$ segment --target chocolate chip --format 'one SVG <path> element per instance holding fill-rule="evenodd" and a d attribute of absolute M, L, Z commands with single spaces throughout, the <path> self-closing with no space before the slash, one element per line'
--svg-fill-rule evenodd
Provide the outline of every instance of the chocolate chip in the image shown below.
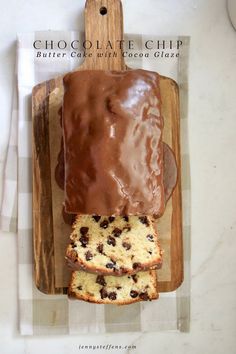
<path fill-rule="evenodd" d="M 132 249 L 131 248 L 131 244 L 127 242 L 123 242 L 122 245 L 126 250 Z"/>
<path fill-rule="evenodd" d="M 115 262 L 111 262 L 106 264 L 106 268 L 110 269 L 114 269 L 116 264 Z"/>
<path fill-rule="evenodd" d="M 93 215 L 92 217 L 97 223 L 101 218 L 101 216 L 97 215 Z"/>
<path fill-rule="evenodd" d="M 108 294 L 108 298 L 111 300 L 116 300 L 117 296 L 116 292 L 111 292 Z"/>
<path fill-rule="evenodd" d="M 130 295 L 132 298 L 136 298 L 138 296 L 138 292 L 134 290 L 132 290 L 130 291 Z"/>
<path fill-rule="evenodd" d="M 152 251 L 148 251 L 149 254 L 152 255 Z"/>
<path fill-rule="evenodd" d="M 81 285 L 77 287 L 78 290 L 82 290 L 82 286 Z"/>
<path fill-rule="evenodd" d="M 116 245 L 116 241 L 114 237 L 110 236 L 108 236 L 107 240 L 107 244 L 110 245 L 115 246 Z"/>
<path fill-rule="evenodd" d="M 77 252 L 75 250 L 71 250 L 69 257 L 69 258 L 72 262 L 76 262 L 77 260 Z"/>
<path fill-rule="evenodd" d="M 147 226 L 149 226 L 150 225 L 148 220 L 147 216 L 140 216 L 139 218 L 140 222 L 146 225 Z"/>
<path fill-rule="evenodd" d="M 87 261 L 91 260 L 93 258 L 93 254 L 89 251 L 88 250 L 85 254 L 85 257 Z"/>
<path fill-rule="evenodd" d="M 106 229 L 107 228 L 109 224 L 108 220 L 104 219 L 100 224 L 100 227 Z"/>
<path fill-rule="evenodd" d="M 99 244 L 97 247 L 97 251 L 102 254 L 103 252 L 103 244 Z"/>
<path fill-rule="evenodd" d="M 117 228 L 115 228 L 112 232 L 112 233 L 115 237 L 119 237 L 121 235 L 122 231 L 121 229 Z"/>
<path fill-rule="evenodd" d="M 149 300 L 149 297 L 147 292 L 143 292 L 139 294 L 139 296 L 142 300 L 146 301 Z"/>
<path fill-rule="evenodd" d="M 87 245 L 89 241 L 89 237 L 85 235 L 84 235 L 80 237 L 79 240 L 81 242 L 81 246 L 85 248 Z"/>
<path fill-rule="evenodd" d="M 71 242 L 71 244 L 72 248 L 76 248 L 77 247 L 75 243 L 73 242 Z"/>
<path fill-rule="evenodd" d="M 138 280 L 137 278 L 137 275 L 135 273 L 133 276 L 132 274 L 132 279 L 133 279 L 136 284 Z"/>
<path fill-rule="evenodd" d="M 104 276 L 102 275 L 98 275 L 96 279 L 96 283 L 97 283 L 103 286 L 106 286 L 106 282 Z"/>
<path fill-rule="evenodd" d="M 81 235 L 86 235 L 88 232 L 89 228 L 87 227 L 81 227 L 80 230 Z"/>
<path fill-rule="evenodd" d="M 120 286 L 115 287 L 118 289 L 116 290 L 119 290 L 123 288 Z"/>
<path fill-rule="evenodd" d="M 137 269 L 140 268 L 141 270 L 141 263 L 139 262 L 135 262 L 137 263 L 133 263 L 133 269 Z"/>
<path fill-rule="evenodd" d="M 115 219 L 115 217 L 113 216 L 109 216 L 109 218 L 108 219 L 111 224 Z"/>
<path fill-rule="evenodd" d="M 151 242 L 154 242 L 154 238 L 153 235 L 149 234 L 145 237 Z"/>
<path fill-rule="evenodd" d="M 131 227 L 129 226 L 127 226 L 123 228 L 123 231 L 129 232 L 131 229 Z"/>
<path fill-rule="evenodd" d="M 124 216 L 123 218 L 127 223 L 129 221 L 129 217 L 128 216 Z"/>
<path fill-rule="evenodd" d="M 103 288 L 100 290 L 101 298 L 102 299 L 107 298 L 108 294 L 105 288 Z"/>

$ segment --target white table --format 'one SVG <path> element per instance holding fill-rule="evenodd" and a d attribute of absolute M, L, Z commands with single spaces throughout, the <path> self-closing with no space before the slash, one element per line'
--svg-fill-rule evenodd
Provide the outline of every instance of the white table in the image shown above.
<path fill-rule="evenodd" d="M 235 136 L 236 130 L 236 33 L 231 26 L 227 16 L 225 0 L 123 0 L 125 31 L 130 33 L 141 32 L 148 34 L 172 35 L 179 34 L 191 35 L 189 116 L 192 188 L 192 259 L 191 330 L 189 334 L 174 333 L 122 334 L 101 336 L 51 337 L 22 338 L 17 333 L 17 291 L 16 236 L 0 233 L 0 285 L 0 353 L 34 354 L 46 352 L 51 354 L 78 353 L 92 353 L 78 349 L 79 344 L 120 344 L 124 345 L 133 343 L 137 346 L 137 350 L 105 351 L 109 353 L 136 353 L 183 354 L 187 353 L 228 354 L 236 353 L 236 259 L 235 255 L 236 239 L 235 235 L 236 223 L 236 169 L 235 164 L 236 140 Z M 45 0 L 35 1 L 12 0 L 8 2 L 1 0 L 0 43 L 0 105 L 1 109 L 0 150 L 0 172 L 1 180 L 9 130 L 14 58 L 16 33 L 47 29 L 83 29 L 82 11 L 84 4 L 84 0 Z M 92 351 L 98 353 L 104 351 Z"/>

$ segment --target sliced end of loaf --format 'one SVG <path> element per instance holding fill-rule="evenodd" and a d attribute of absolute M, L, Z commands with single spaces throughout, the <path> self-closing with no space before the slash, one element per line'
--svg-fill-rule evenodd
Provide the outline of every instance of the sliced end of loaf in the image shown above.
<path fill-rule="evenodd" d="M 149 270 L 151 271 L 141 272 L 131 276 L 126 275 L 121 277 L 96 275 L 81 271 L 73 271 L 68 293 L 69 298 L 76 299 L 99 304 L 113 304 L 122 305 L 134 303 L 140 301 L 150 301 L 158 298 L 156 270 Z"/>

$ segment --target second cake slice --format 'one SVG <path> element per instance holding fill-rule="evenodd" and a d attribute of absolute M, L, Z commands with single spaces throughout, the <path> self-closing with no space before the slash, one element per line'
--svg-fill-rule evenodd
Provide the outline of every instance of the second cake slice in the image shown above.
<path fill-rule="evenodd" d="M 158 298 L 157 283 L 157 278 L 156 271 L 152 270 L 144 272 L 139 272 L 138 274 L 131 276 L 126 275 L 121 277 L 97 275 L 81 271 L 76 271 L 72 273 L 72 276 L 68 291 L 69 298 L 76 299 L 101 304 L 113 304 L 122 305 L 129 304 L 140 301 L 150 301 Z"/>
<path fill-rule="evenodd" d="M 66 257 L 69 266 L 77 270 L 82 269 L 94 273 L 112 275 L 134 274 L 141 270 L 152 268 L 160 268 L 162 261 L 162 254 L 158 240 L 158 236 L 151 218 L 146 216 L 105 217 L 98 216 L 78 215 L 73 226 L 73 231 L 70 237 L 72 242 L 67 248 Z"/>

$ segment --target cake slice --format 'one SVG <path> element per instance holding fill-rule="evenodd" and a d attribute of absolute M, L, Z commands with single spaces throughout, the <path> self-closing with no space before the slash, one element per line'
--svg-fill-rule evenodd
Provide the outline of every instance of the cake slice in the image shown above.
<path fill-rule="evenodd" d="M 69 298 L 82 300 L 99 304 L 114 304 L 123 305 L 141 301 L 153 300 L 158 298 L 157 285 L 157 280 L 156 271 L 152 270 L 148 271 L 143 271 L 133 275 L 125 275 L 121 277 L 113 276 L 106 276 L 93 274 L 82 271 L 76 271 L 72 272 L 72 276 L 68 291 Z"/>
<path fill-rule="evenodd" d="M 66 257 L 68 265 L 74 270 L 79 270 L 83 269 L 89 272 L 107 275 L 112 275 L 134 274 L 142 270 L 153 268 L 160 268 L 162 263 L 162 252 L 159 245 L 158 236 L 151 218 L 146 216 L 123 216 L 112 217 L 80 215 L 76 218 L 71 236 L 71 242 L 67 248 Z"/>

